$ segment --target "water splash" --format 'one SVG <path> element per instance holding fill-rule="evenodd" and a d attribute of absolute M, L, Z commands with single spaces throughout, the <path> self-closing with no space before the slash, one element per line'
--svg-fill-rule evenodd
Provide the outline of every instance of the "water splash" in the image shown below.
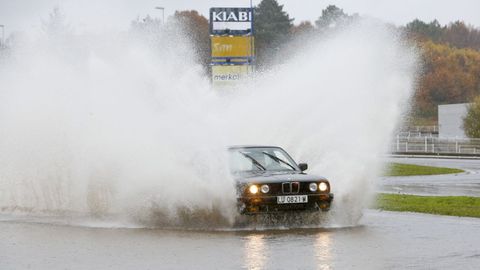
<path fill-rule="evenodd" d="M 417 57 L 414 49 L 404 44 L 398 34 L 378 23 L 364 21 L 323 39 L 316 39 L 298 48 L 298 53 L 270 72 L 258 74 L 253 82 L 227 94 L 213 91 L 200 65 L 196 63 L 191 44 L 177 31 L 164 31 L 151 41 L 136 33 L 88 35 L 41 36 L 15 47 L 8 58 L 0 61 L 0 208 L 3 212 L 66 217 L 87 215 L 97 217 L 113 216 L 151 226 L 230 226 L 235 220 L 235 189 L 227 169 L 225 147 L 231 144 L 263 144 L 283 146 L 298 161 L 309 162 L 311 173 L 326 176 L 331 182 L 336 197 L 330 223 L 350 225 L 357 221 L 368 199 L 381 165 L 381 156 L 387 149 L 393 131 L 413 90 Z"/>

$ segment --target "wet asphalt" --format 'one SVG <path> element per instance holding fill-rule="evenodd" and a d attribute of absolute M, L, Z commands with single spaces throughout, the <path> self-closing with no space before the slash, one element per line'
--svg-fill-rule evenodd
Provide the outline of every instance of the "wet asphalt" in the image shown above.
<path fill-rule="evenodd" d="M 365 210 L 364 215 L 357 227 L 336 228 L 292 229 L 244 231 L 196 231 L 128 228 L 94 228 L 90 226 L 71 226 L 26 222 L 11 219 L 0 221 L 0 269 L 477 269 L 480 264 L 480 219 Z M 463 168 L 469 171 L 463 174 L 442 176 L 383 178 L 379 189 L 433 195 L 475 195 L 480 181 L 480 161 L 416 159 L 395 159 L 396 162 Z"/>
<path fill-rule="evenodd" d="M 381 212 L 368 210 L 357 227 L 345 228 L 279 230 L 261 231 L 233 231 L 213 232 L 140 229 L 112 229 L 62 226 L 47 224 L 0 222 L 0 269 L 477 269 L 480 264 L 480 219 L 451 217 L 404 213 Z"/>
<path fill-rule="evenodd" d="M 406 194 L 425 195 L 450 196 L 469 196 L 480 197 L 480 159 L 449 159 L 427 158 L 390 158 L 389 161 L 409 164 L 444 167 L 464 169 L 465 173 L 441 175 L 429 176 L 390 177 L 382 177 L 379 183 L 378 191 L 382 192 Z"/>

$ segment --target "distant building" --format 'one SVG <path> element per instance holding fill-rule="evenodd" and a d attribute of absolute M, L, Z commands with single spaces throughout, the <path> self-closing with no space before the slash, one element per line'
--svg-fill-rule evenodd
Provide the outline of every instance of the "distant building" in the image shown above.
<path fill-rule="evenodd" d="M 438 105 L 438 116 L 439 136 L 444 138 L 449 137 L 466 138 L 466 136 L 463 127 L 463 119 L 467 113 L 468 103 L 464 103 L 462 104 L 458 104 Z"/>

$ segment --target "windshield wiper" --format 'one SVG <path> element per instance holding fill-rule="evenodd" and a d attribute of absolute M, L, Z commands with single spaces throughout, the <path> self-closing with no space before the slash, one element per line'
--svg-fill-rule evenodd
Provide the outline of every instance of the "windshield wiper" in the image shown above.
<path fill-rule="evenodd" d="M 249 155 L 243 152 L 239 151 L 239 153 L 240 153 L 252 161 L 252 163 L 260 169 L 264 171 L 267 169 L 263 166 L 255 159 Z"/>
<path fill-rule="evenodd" d="M 297 169 L 289 163 L 277 157 L 266 152 L 261 152 L 265 155 L 271 158 L 277 162 L 280 163 L 282 163 L 288 166 L 293 170 L 296 171 Z"/>

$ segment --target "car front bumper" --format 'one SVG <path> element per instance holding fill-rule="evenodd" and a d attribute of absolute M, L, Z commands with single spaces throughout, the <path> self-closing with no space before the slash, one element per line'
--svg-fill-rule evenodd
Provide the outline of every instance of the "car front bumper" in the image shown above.
<path fill-rule="evenodd" d="M 326 194 L 294 194 L 297 195 L 308 195 L 308 203 L 277 204 L 277 196 L 256 196 L 242 197 L 238 198 L 237 203 L 238 211 L 242 214 L 252 215 L 256 214 L 269 213 L 281 212 L 290 211 L 329 211 L 334 195 L 331 193 Z"/>

